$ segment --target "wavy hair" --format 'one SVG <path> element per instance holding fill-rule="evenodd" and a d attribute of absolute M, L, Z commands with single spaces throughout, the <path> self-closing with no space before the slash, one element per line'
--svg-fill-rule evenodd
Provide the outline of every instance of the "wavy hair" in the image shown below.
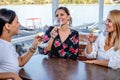
<path fill-rule="evenodd" d="M 116 28 L 116 36 L 113 44 L 115 52 L 116 51 L 119 49 L 120 49 L 120 10 L 113 10 L 109 12 L 110 18 L 111 16 L 111 21 L 113 25 L 114 28 Z M 108 42 L 111 37 L 111 33 L 108 33 L 108 35 L 106 39 L 106 42 Z"/>

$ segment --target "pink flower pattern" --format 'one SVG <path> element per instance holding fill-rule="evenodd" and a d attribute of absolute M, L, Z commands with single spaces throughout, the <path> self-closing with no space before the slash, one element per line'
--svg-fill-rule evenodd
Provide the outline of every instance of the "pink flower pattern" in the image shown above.
<path fill-rule="evenodd" d="M 63 45 L 63 49 L 64 49 L 68 47 L 67 44 L 63 43 L 62 47 Z"/>
<path fill-rule="evenodd" d="M 44 48 L 44 54 L 47 54 L 47 52 Z"/>
<path fill-rule="evenodd" d="M 44 42 L 48 41 L 49 39 L 49 38 L 46 34 L 44 37 Z"/>
<path fill-rule="evenodd" d="M 76 35 L 74 35 L 71 39 L 73 43 L 77 44 L 79 40 L 77 38 L 76 40 Z"/>
<path fill-rule="evenodd" d="M 54 46 L 56 47 L 60 46 L 60 42 L 56 40 L 55 39 Z"/>
<path fill-rule="evenodd" d="M 60 49 L 62 50 L 59 50 L 60 55 L 63 56 L 65 55 L 65 53 L 64 49 Z"/>
<path fill-rule="evenodd" d="M 59 33 L 58 36 L 57 35 L 53 42 L 53 45 L 52 45 L 50 53 L 52 53 L 53 56 L 60 57 L 69 57 L 69 59 L 72 55 L 72 59 L 76 60 L 78 56 L 77 54 L 78 54 L 79 39 L 79 35 L 77 31 L 71 29 L 71 33 L 67 39 L 62 43 L 61 39 L 60 38 Z M 50 33 L 53 28 L 49 27 L 52 29 L 48 29 L 46 32 L 45 36 L 44 37 L 44 41 L 47 42 L 49 41 L 50 37 Z M 44 53 L 47 54 L 50 52 L 48 50 L 47 52 L 44 48 Z"/>

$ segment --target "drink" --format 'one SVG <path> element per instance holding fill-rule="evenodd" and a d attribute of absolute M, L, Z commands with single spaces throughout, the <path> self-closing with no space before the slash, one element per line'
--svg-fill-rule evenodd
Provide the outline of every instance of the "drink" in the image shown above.
<path fill-rule="evenodd" d="M 36 33 L 36 36 L 43 36 L 44 34 L 44 32 L 40 32 Z"/>
<path fill-rule="evenodd" d="M 62 24 L 62 20 L 60 18 L 59 20 L 55 19 L 54 24 L 54 26 L 60 28 Z"/>

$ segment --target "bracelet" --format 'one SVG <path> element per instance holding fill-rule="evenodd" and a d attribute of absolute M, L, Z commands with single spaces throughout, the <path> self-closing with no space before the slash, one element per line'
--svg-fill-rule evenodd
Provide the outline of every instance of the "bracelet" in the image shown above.
<path fill-rule="evenodd" d="M 51 37 L 51 39 L 56 39 L 53 37 Z"/>
<path fill-rule="evenodd" d="M 32 46 L 31 48 L 34 50 L 38 49 Z"/>
<path fill-rule="evenodd" d="M 29 51 L 34 53 L 36 50 L 36 48 L 31 47 L 30 46 Z"/>

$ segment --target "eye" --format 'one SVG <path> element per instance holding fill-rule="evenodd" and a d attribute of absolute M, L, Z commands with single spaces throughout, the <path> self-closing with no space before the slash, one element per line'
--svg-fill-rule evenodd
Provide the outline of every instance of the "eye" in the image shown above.
<path fill-rule="evenodd" d="M 60 14 L 60 16 L 63 16 L 65 14 Z"/>
<path fill-rule="evenodd" d="M 107 19 L 106 22 L 110 22 L 108 23 L 113 22 L 109 19 Z"/>
<path fill-rule="evenodd" d="M 56 17 L 58 17 L 58 14 L 56 14 Z"/>

